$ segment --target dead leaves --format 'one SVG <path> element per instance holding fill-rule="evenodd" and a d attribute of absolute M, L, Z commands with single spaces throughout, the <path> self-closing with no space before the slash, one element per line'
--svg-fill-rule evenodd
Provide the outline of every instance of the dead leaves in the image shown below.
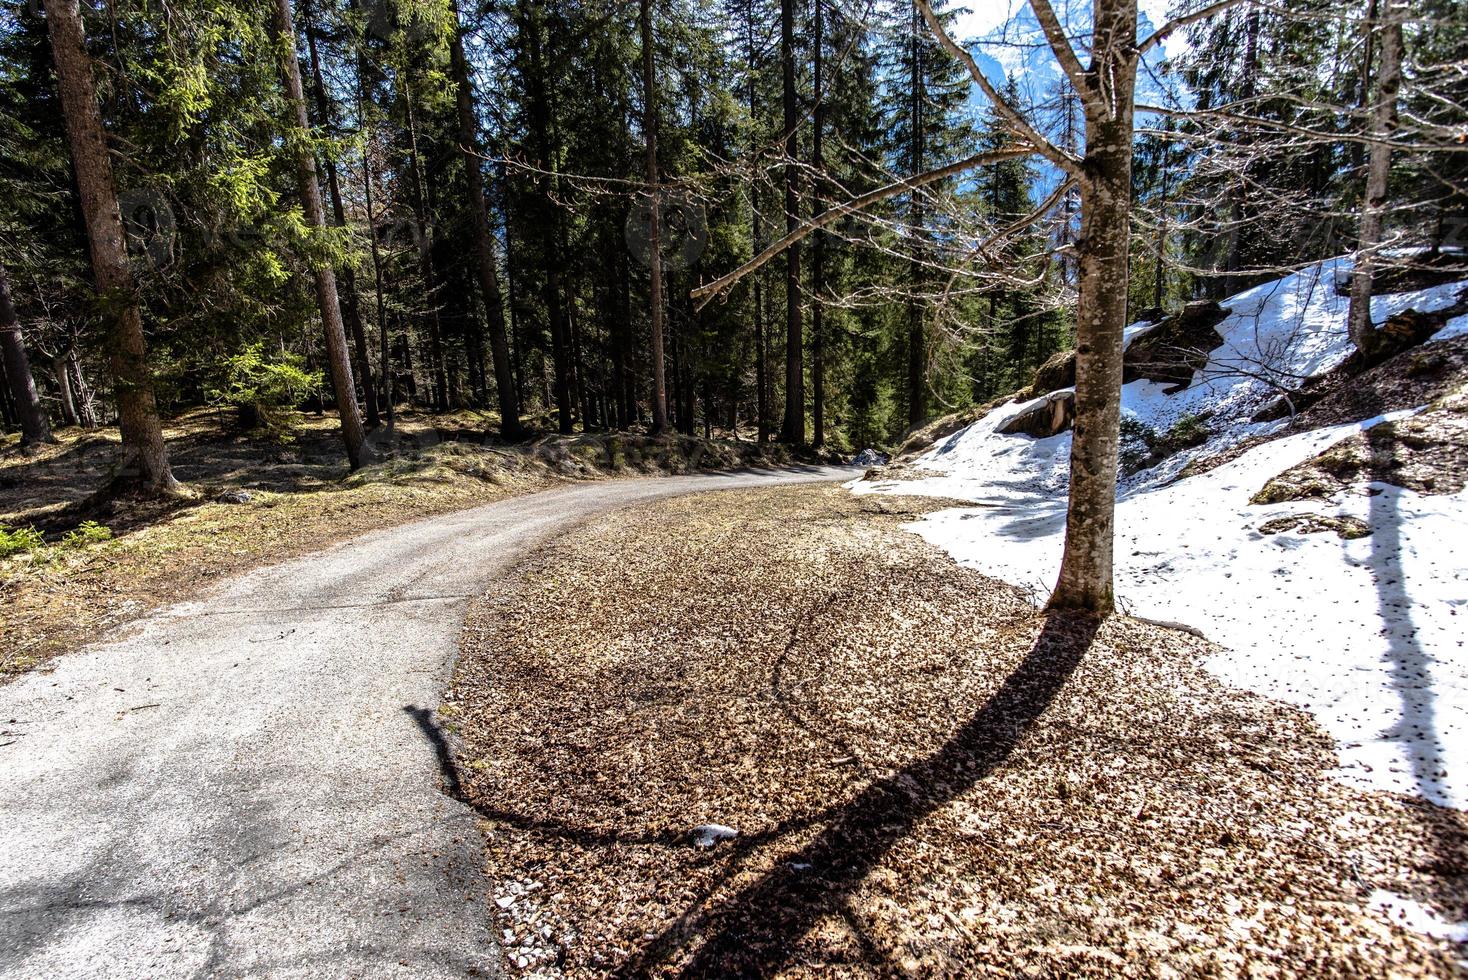
<path fill-rule="evenodd" d="M 1463 815 L 1342 787 L 1321 774 L 1335 763 L 1330 743 L 1302 712 L 1221 686 L 1196 665 L 1205 645 L 1194 638 L 1131 620 L 1109 620 L 1049 702 L 1028 706 L 1016 672 L 1046 673 L 1031 655 L 1045 623 L 1015 590 L 957 567 L 897 526 L 912 515 L 873 513 L 837 489 L 797 488 L 699 495 L 618 513 L 547 548 L 471 616 L 450 703 L 461 714 L 465 793 L 494 823 L 486 859 L 499 888 L 542 882 L 552 941 L 526 963 L 579 976 L 688 973 L 694 975 L 1450 975 L 1454 957 L 1446 945 L 1393 928 L 1362 905 L 1373 886 L 1410 892 L 1462 917 L 1462 863 L 1440 863 L 1464 848 Z M 705 850 L 692 846 L 692 828 L 722 823 L 740 833 Z M 518 938 L 526 924 L 500 916 Z"/>

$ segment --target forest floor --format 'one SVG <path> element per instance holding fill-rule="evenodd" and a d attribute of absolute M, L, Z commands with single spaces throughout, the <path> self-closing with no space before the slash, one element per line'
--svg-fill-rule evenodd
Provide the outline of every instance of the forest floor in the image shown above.
<path fill-rule="evenodd" d="M 58 443 L 23 455 L 12 438 L 0 439 L 0 529 L 34 529 L 42 535 L 38 545 L 7 557 L 0 548 L 0 684 L 158 607 L 193 596 L 223 576 L 309 553 L 371 530 L 579 480 L 686 472 L 788 462 L 784 448 L 724 439 L 704 440 L 679 436 L 658 440 L 632 434 L 551 436 L 510 446 L 483 436 L 493 418 L 469 411 L 446 415 L 409 414 L 372 435 L 378 461 L 355 474 L 348 473 L 334 415 L 302 417 L 294 440 L 282 443 L 239 432 L 225 413 L 199 409 L 171 421 L 165 429 L 175 473 L 191 490 L 190 499 L 154 505 L 126 499 L 92 505 L 87 497 L 104 482 L 120 451 L 116 429 L 61 429 Z M 63 542 L 86 521 L 93 521 L 107 530 Z"/>
<path fill-rule="evenodd" d="M 1333 780 L 1334 744 L 1305 711 L 1227 686 L 1202 669 L 1208 642 L 1130 618 L 1043 617 L 1018 589 L 959 566 L 899 526 L 945 501 L 850 495 L 839 488 L 805 487 L 692 496 L 625 509 L 544 545 L 470 611 L 459 667 L 439 714 L 458 737 L 450 787 L 482 816 L 499 935 L 511 965 L 529 976 L 1179 975 L 1454 976 L 1460 969 L 1453 944 L 1406 930 L 1372 906 L 1384 890 L 1458 913 L 1468 912 L 1468 817 L 1403 795 L 1364 791 Z"/>

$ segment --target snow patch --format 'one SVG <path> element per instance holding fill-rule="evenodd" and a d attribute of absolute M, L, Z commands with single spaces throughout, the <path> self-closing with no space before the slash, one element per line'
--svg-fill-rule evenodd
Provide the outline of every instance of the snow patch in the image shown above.
<path fill-rule="evenodd" d="M 1448 320 L 1443 327 L 1432 335 L 1431 341 L 1442 341 L 1468 334 L 1468 315 L 1456 317 Z"/>
<path fill-rule="evenodd" d="M 1359 487 L 1330 499 L 1253 506 L 1248 499 L 1274 476 L 1358 432 L 1407 412 L 1301 433 L 1265 443 L 1206 473 L 1178 479 L 1188 461 L 1279 430 L 1286 422 L 1250 422 L 1263 404 L 1344 361 L 1352 349 L 1345 331 L 1347 300 L 1335 288 L 1349 273 L 1349 260 L 1336 258 L 1239 294 L 1223 304 L 1230 314 L 1217 328 L 1223 342 L 1185 390 L 1168 396 L 1163 385 L 1143 380 L 1123 386 L 1123 413 L 1161 434 L 1185 416 L 1208 415 L 1209 441 L 1126 478 L 1119 490 L 1115 555 L 1116 594 L 1126 612 L 1194 626 L 1227 649 L 1207 661 L 1210 671 L 1234 684 L 1308 709 L 1340 743 L 1341 778 L 1361 786 L 1413 794 L 1447 806 L 1468 807 L 1468 492 L 1430 497 L 1382 483 Z M 1009 403 L 937 443 L 914 464 L 932 475 L 919 480 L 852 481 L 853 493 L 902 493 L 982 501 L 984 507 L 943 510 L 908 527 L 967 565 L 1045 596 L 1057 577 L 1063 542 L 1071 433 L 1040 439 L 996 432 L 1008 420 L 1037 402 Z M 1345 541 L 1334 534 L 1261 533 L 1260 525 L 1273 518 L 1311 513 L 1354 517 L 1372 526 L 1371 536 Z M 1409 307 L 1425 312 L 1451 305 L 1463 282 L 1378 297 L 1372 302 L 1375 322 Z M 1441 331 L 1468 329 L 1468 317 L 1459 317 Z"/>
<path fill-rule="evenodd" d="M 1372 892 L 1368 900 L 1368 906 L 1386 917 L 1389 921 L 1406 929 L 1437 939 L 1444 939 L 1457 943 L 1468 943 L 1468 923 L 1447 921 L 1432 909 L 1418 902 L 1389 891 L 1378 889 Z"/>

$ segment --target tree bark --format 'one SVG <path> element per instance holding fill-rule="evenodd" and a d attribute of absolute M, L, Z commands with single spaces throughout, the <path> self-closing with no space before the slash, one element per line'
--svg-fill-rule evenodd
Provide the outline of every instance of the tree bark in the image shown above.
<path fill-rule="evenodd" d="M 418 147 L 417 115 L 413 87 L 409 80 L 406 91 L 408 149 L 418 257 L 420 275 L 423 279 L 427 302 L 424 317 L 428 329 L 437 408 L 442 412 L 449 408 L 447 393 L 448 379 L 443 350 L 439 283 L 433 257 L 433 234 L 429 216 L 432 210 Z M 503 302 L 493 250 L 493 235 L 488 226 L 488 206 L 480 176 L 480 198 L 485 201 L 485 236 L 489 253 L 489 269 L 493 294 L 485 289 L 477 232 L 474 243 L 476 270 L 480 283 L 486 320 L 498 323 L 502 334 L 504 330 Z M 471 157 L 464 162 L 479 174 L 479 161 Z M 512 399 L 518 422 L 519 402 L 511 385 Z M 477 126 L 473 126 L 472 112 L 470 137 L 477 138 Z M 505 338 L 505 358 L 508 362 L 508 338 Z M 491 336 L 492 358 L 494 341 Z"/>
<path fill-rule="evenodd" d="M 803 366 L 803 321 L 800 303 L 800 248 L 798 242 L 786 251 L 786 393 L 781 439 L 796 446 L 805 444 L 805 410 Z M 799 172 L 797 162 L 799 117 L 796 97 L 794 51 L 794 0 L 781 0 L 781 48 L 783 122 L 785 138 L 784 203 L 787 235 L 794 233 L 800 225 L 797 186 Z"/>
<path fill-rule="evenodd" d="M 343 319 L 352 341 L 357 381 L 361 384 L 367 424 L 373 428 L 380 424 L 378 401 L 368 354 L 368 344 L 358 302 L 355 271 L 349 261 L 342 264 L 340 302 Z M 311 4 L 306 1 L 303 5 L 307 43 L 313 80 L 313 92 L 319 124 L 328 129 L 334 128 L 334 118 L 324 81 L 318 48 L 318 37 Z M 347 223 L 340 190 L 339 178 L 335 162 L 329 158 L 323 161 L 335 226 L 345 228 Z"/>
<path fill-rule="evenodd" d="M 464 52 L 457 2 L 454 6 L 455 21 L 451 41 L 451 66 L 455 82 L 459 148 L 465 167 L 471 210 L 476 271 L 488 322 L 488 329 L 501 423 L 500 430 L 503 438 L 513 441 L 523 437 L 515 379 L 512 372 L 502 299 L 490 228 L 488 207 L 479 157 L 480 147 L 467 59 Z"/>
<path fill-rule="evenodd" d="M 652 391 L 653 435 L 662 435 L 668 430 L 668 416 L 664 358 L 664 318 L 663 273 L 661 257 L 660 192 L 657 147 L 658 110 L 650 0 L 639 0 L 639 27 L 641 36 L 644 95 L 643 120 L 646 160 L 646 179 L 648 198 L 648 244 L 650 324 L 653 383 Z"/>
<path fill-rule="evenodd" d="M 1097 0 L 1095 11 L 1095 56 L 1087 79 L 1091 87 L 1081 95 L 1086 124 L 1085 156 L 1082 164 L 1076 371 L 1076 415 L 1073 433 L 1067 530 L 1060 574 L 1048 606 L 1053 609 L 1079 609 L 1105 615 L 1113 610 L 1113 549 L 1124 335 L 1127 311 L 1137 11 L 1136 0 Z"/>
<path fill-rule="evenodd" d="M 370 455 L 356 398 L 356 391 L 341 312 L 334 269 L 330 262 L 319 262 L 314 270 L 318 303 L 323 323 L 328 368 L 336 398 L 342 435 L 351 468 L 355 471 L 369 461 Z M 310 130 L 297 52 L 290 0 L 277 0 L 274 11 L 277 40 L 287 98 L 292 108 L 292 120 L 303 139 Z M 307 227 L 324 231 L 326 224 L 314 157 L 309 147 L 303 142 L 295 153 L 298 186 Z"/>
<path fill-rule="evenodd" d="M 78 0 L 45 0 L 45 13 L 88 242 L 95 284 L 107 322 L 109 368 L 113 376 L 124 455 L 119 475 L 131 478 L 135 470 L 139 490 L 169 497 L 182 491 L 171 471 L 156 402 L 133 275 L 127 263 L 123 225 L 105 136 L 98 108 L 91 61 L 88 55 Z"/>
<path fill-rule="evenodd" d="M 755 342 L 756 410 L 757 442 L 762 445 L 768 441 L 770 433 L 768 367 L 764 321 L 765 305 L 760 276 L 757 270 L 753 275 L 753 307 Z M 757 50 L 753 0 L 746 0 L 746 37 L 749 72 L 748 87 L 750 120 L 757 120 L 756 73 Z M 751 232 L 752 252 L 757 255 L 761 249 L 762 234 L 757 185 L 751 185 Z M 756 157 L 759 151 L 759 137 L 751 126 L 751 156 Z"/>
<path fill-rule="evenodd" d="M 0 263 L 0 353 L 4 359 L 5 375 L 9 385 L 21 432 L 21 447 L 29 447 L 37 443 L 55 442 L 45 409 L 40 400 L 35 384 L 22 333 L 10 291 L 8 274 L 4 265 Z"/>
<path fill-rule="evenodd" d="M 1352 273 L 1348 314 L 1348 332 L 1352 341 L 1363 356 L 1370 357 L 1378 347 L 1378 336 L 1371 318 L 1372 280 L 1377 261 L 1376 251 L 1382 240 L 1392 153 L 1387 141 L 1393 136 L 1398 124 L 1397 102 L 1401 84 L 1401 63 L 1403 55 L 1403 22 L 1406 8 L 1402 0 L 1381 0 L 1380 33 L 1380 65 L 1378 70 L 1377 91 L 1371 123 L 1371 134 L 1378 141 L 1371 143 L 1356 257 Z"/>
<path fill-rule="evenodd" d="M 55 356 L 52 361 L 53 371 L 58 384 L 59 399 L 61 404 L 63 423 L 68 426 L 80 425 L 80 416 L 77 410 L 77 403 L 72 384 L 68 354 Z"/>
<path fill-rule="evenodd" d="M 908 429 L 918 429 L 926 417 L 925 391 L 926 371 L 925 331 L 923 300 L 916 294 L 928 276 L 922 246 L 925 222 L 925 212 L 920 191 L 914 188 L 911 192 L 909 222 L 913 232 L 914 254 L 910 263 L 907 338 L 907 379 Z M 914 6 L 910 31 L 909 128 L 909 150 L 911 173 L 918 174 L 926 170 L 926 96 L 924 74 L 921 15 Z"/>
<path fill-rule="evenodd" d="M 537 0 L 521 0 L 520 13 L 523 38 L 530 60 L 526 79 L 531 131 L 539 170 L 538 189 L 545 277 L 543 294 L 550 327 L 555 378 L 554 383 L 559 433 L 566 434 L 573 432 L 573 404 L 571 394 L 571 366 L 568 333 L 562 300 L 562 279 L 560 217 L 553 196 L 555 188 L 552 178 L 556 163 L 551 154 L 550 111 L 545 90 L 545 68 L 541 42 L 540 24 L 534 14 Z"/>
<path fill-rule="evenodd" d="M 814 298 L 812 308 L 812 404 L 813 446 L 820 447 L 825 444 L 824 399 L 824 319 L 825 271 L 824 267 L 825 237 L 824 232 L 817 232 L 812 243 L 812 293 Z M 825 108 L 823 102 L 823 51 L 824 39 L 823 0 L 812 0 L 814 10 L 813 69 L 813 112 L 812 165 L 815 180 L 823 181 L 823 133 Z M 818 189 L 816 209 L 818 215 L 824 211 L 824 198 Z"/>

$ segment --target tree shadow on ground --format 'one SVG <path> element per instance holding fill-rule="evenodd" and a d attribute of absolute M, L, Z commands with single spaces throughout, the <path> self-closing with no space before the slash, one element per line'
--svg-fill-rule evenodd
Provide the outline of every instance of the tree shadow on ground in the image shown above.
<path fill-rule="evenodd" d="M 871 785 L 845 805 L 824 814 L 819 821 L 827 827 L 813 841 L 779 860 L 774 870 L 710 908 L 694 910 L 665 929 L 619 969 L 616 976 L 630 977 L 668 970 L 695 943 L 699 947 L 678 973 L 689 977 L 766 976 L 776 974 L 794 958 L 797 942 L 826 916 L 847 917 L 846 900 L 898 842 L 911 833 L 918 824 L 999 768 L 1058 694 L 1091 645 L 1101 621 L 1089 616 L 1051 614 L 1025 659 L 983 707 L 936 752 Z"/>
<path fill-rule="evenodd" d="M 1391 680 L 1400 701 L 1399 722 L 1383 734 L 1401 745 L 1408 758 L 1416 794 L 1433 805 L 1423 804 L 1417 811 L 1426 841 L 1434 853 L 1432 865 L 1422 870 L 1447 882 L 1460 881 L 1468 867 L 1468 858 L 1462 832 L 1443 807 L 1451 804 L 1442 782 L 1449 752 L 1441 732 L 1434 672 L 1439 660 L 1424 646 L 1412 617 L 1414 602 L 1402 561 L 1403 540 L 1401 507 L 1403 490 L 1387 482 L 1391 474 L 1386 467 L 1373 467 L 1368 474 L 1376 485 L 1370 501 L 1369 520 L 1371 529 L 1369 566 L 1375 580 L 1382 631 L 1387 640 L 1386 661 L 1390 664 Z"/>

